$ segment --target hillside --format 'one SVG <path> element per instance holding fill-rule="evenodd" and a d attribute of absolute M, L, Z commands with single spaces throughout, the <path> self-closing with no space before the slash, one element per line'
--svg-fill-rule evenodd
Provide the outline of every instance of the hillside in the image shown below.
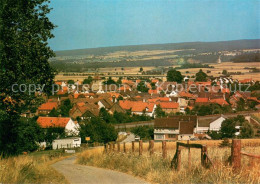
<path fill-rule="evenodd" d="M 96 55 L 102 55 L 110 52 L 123 51 L 129 51 L 134 52 L 132 51 L 151 50 L 171 50 L 190 49 L 194 49 L 198 52 L 216 52 L 225 50 L 229 51 L 233 50 L 250 49 L 259 49 L 260 47 L 260 39 L 256 39 L 254 40 L 237 40 L 231 41 L 209 42 L 193 42 L 175 43 L 159 44 L 137 45 L 124 46 L 104 47 L 96 48 L 84 49 L 70 50 L 60 51 L 56 51 L 56 55 L 59 56 L 71 56 L 91 54 Z"/>
<path fill-rule="evenodd" d="M 210 42 L 198 42 L 176 43 L 163 44 L 141 45 L 125 46 L 109 47 L 86 49 L 59 51 L 56 52 L 56 57 L 50 60 L 51 65 L 59 71 L 70 72 L 84 72 L 91 68 L 118 67 L 129 67 L 170 66 L 177 64 L 182 64 L 186 61 L 196 63 L 216 63 L 220 57 L 222 62 L 231 61 L 235 56 L 248 53 L 255 53 L 260 51 L 260 39 L 256 40 L 238 40 L 232 41 Z"/>

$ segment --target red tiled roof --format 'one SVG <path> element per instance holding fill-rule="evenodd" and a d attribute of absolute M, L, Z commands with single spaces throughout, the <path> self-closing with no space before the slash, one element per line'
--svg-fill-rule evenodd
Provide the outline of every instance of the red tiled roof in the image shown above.
<path fill-rule="evenodd" d="M 152 94 L 158 94 L 158 90 L 153 90 L 151 89 L 147 91 L 149 92 L 147 93 Z"/>
<path fill-rule="evenodd" d="M 249 83 L 253 80 L 251 79 L 243 79 L 245 80 L 241 80 L 238 82 L 243 83 Z"/>
<path fill-rule="evenodd" d="M 182 90 L 179 94 L 180 98 L 181 97 L 193 98 L 193 95 L 191 93 L 183 91 Z"/>
<path fill-rule="evenodd" d="M 159 105 L 160 105 L 162 109 L 177 109 L 179 106 L 179 104 L 175 102 L 160 102 Z"/>
<path fill-rule="evenodd" d="M 132 108 L 132 112 L 143 112 L 143 110 L 147 109 L 146 112 L 153 112 L 154 107 L 155 105 L 154 103 L 150 103 L 142 102 L 136 101 L 138 102 L 135 102 L 133 107 Z"/>
<path fill-rule="evenodd" d="M 219 104 L 220 105 L 230 105 L 223 99 L 211 99 L 210 102 Z"/>
<path fill-rule="evenodd" d="M 66 128 L 65 127 L 71 118 L 65 117 L 40 117 L 37 119 L 37 123 L 41 126 L 40 127 L 44 128 L 53 127 L 62 127 Z"/>
<path fill-rule="evenodd" d="M 151 82 L 154 83 L 159 82 L 159 80 L 157 79 L 152 79 Z"/>
<path fill-rule="evenodd" d="M 48 103 L 41 104 L 41 106 L 37 109 L 40 110 L 52 110 L 53 108 L 57 109 L 58 105 L 58 103 L 56 102 L 46 102 Z"/>
<path fill-rule="evenodd" d="M 136 101 L 124 100 L 126 101 L 121 100 L 120 99 L 119 104 L 123 109 L 128 110 L 132 108 L 132 111 L 135 112 L 141 112 L 145 109 L 148 108 L 147 112 L 152 112 L 154 107 L 155 103 L 149 103 L 140 101 Z"/>
<path fill-rule="evenodd" d="M 77 104 L 80 108 L 80 106 L 84 106 L 86 104 L 83 102 L 78 102 Z"/>
<path fill-rule="evenodd" d="M 60 85 L 62 85 L 62 82 L 60 81 L 56 81 L 55 84 Z"/>
<path fill-rule="evenodd" d="M 223 88 L 222 91 L 222 93 L 230 93 L 230 92 L 229 88 Z"/>
<path fill-rule="evenodd" d="M 198 103 L 205 103 L 209 102 L 208 98 L 197 98 L 195 102 Z"/>

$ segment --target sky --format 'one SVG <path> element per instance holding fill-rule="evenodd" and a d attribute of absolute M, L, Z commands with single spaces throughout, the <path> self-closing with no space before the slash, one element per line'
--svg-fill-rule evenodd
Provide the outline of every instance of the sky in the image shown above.
<path fill-rule="evenodd" d="M 245 39 L 260 39 L 260 33 L 260 0 L 52 0 L 50 5 L 53 9 L 49 15 L 51 21 L 58 26 L 53 32 L 55 37 L 48 42 L 53 50 L 70 50 L 75 49 L 130 45 L 150 44 L 171 43 L 203 41 L 219 41 Z"/>

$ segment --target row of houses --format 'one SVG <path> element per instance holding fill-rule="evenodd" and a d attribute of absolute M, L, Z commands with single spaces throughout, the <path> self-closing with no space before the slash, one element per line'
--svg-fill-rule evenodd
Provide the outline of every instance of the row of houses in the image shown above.
<path fill-rule="evenodd" d="M 234 117 L 235 117 L 235 114 L 231 115 L 221 115 L 199 116 L 175 116 L 171 117 L 159 118 L 155 119 L 154 126 L 154 140 L 159 141 L 165 140 L 169 141 L 180 140 L 191 140 L 197 138 L 203 138 L 210 139 L 210 137 L 206 134 L 210 131 L 220 132 L 221 126 L 223 121 L 229 118 Z M 256 122 L 255 121 L 251 116 L 245 116 L 245 119 L 252 124 L 252 121 L 260 126 L 260 124 Z M 237 124 L 235 128 L 236 128 L 237 132 L 235 134 L 237 137 L 240 133 L 241 128 L 240 124 Z"/>

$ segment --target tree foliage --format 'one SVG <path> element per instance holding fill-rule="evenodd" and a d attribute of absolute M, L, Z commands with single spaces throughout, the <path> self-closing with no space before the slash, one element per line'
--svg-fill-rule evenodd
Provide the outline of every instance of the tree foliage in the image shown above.
<path fill-rule="evenodd" d="M 236 130 L 235 125 L 236 127 L 236 122 L 232 119 L 227 119 L 223 121 L 221 127 L 221 134 L 222 138 L 233 138 L 235 136 Z"/>
<path fill-rule="evenodd" d="M 242 123 L 242 125 L 240 133 L 240 137 L 243 138 L 250 138 L 254 137 L 254 131 L 253 126 L 248 122 L 246 121 Z"/>
<path fill-rule="evenodd" d="M 2 0 L 0 2 L 0 80 L 0 111 L 4 111 L 6 116 L 4 120 L 0 120 L 1 133 L 0 136 L 0 150 L 5 154 L 16 154 L 22 150 L 24 150 L 24 145 L 20 142 L 21 135 L 20 130 L 25 128 L 23 123 L 19 119 L 20 113 L 28 111 L 31 105 L 35 105 L 35 92 L 32 93 L 28 90 L 29 85 L 37 85 L 36 91 L 40 91 L 39 84 L 42 91 L 50 95 L 55 72 L 49 64 L 48 60 L 55 55 L 54 53 L 48 45 L 48 40 L 54 37 L 51 31 L 56 27 L 50 22 L 47 15 L 50 11 L 48 4 L 49 0 L 22 0 L 18 1 Z M 18 86 L 23 85 L 23 87 L 27 89 L 23 92 L 11 89 L 14 84 Z M 26 136 L 31 130 L 26 129 L 24 138 L 30 138 Z M 26 149 L 33 149 L 35 146 L 30 146 Z M 31 136 L 29 142 L 35 136 Z"/>
<path fill-rule="evenodd" d="M 172 69 L 168 71 L 167 74 L 167 81 L 181 83 L 183 79 L 183 76 L 180 74 L 182 73 L 174 69 Z"/>
<path fill-rule="evenodd" d="M 107 143 L 113 141 L 115 141 L 117 138 L 117 133 L 115 129 L 112 125 L 107 123 L 103 120 L 101 118 L 95 117 L 96 118 L 91 118 L 91 120 L 84 121 L 80 126 L 80 135 L 83 141 L 85 140 L 85 137 L 90 137 L 92 142 L 98 142 Z"/>
<path fill-rule="evenodd" d="M 201 68 L 197 74 L 196 72 L 196 76 L 195 80 L 199 82 L 206 82 L 207 80 L 207 76 L 208 78 L 207 74 L 202 71 L 202 70 Z"/>
<path fill-rule="evenodd" d="M 154 133 L 154 128 L 146 125 L 147 126 L 139 126 L 132 128 L 131 127 L 131 132 L 135 134 L 136 135 L 140 136 L 141 139 L 147 139 L 145 140 L 149 139 L 147 140 L 153 139 Z"/>
<path fill-rule="evenodd" d="M 147 87 L 146 86 L 145 82 L 144 81 L 140 81 L 142 82 L 138 83 L 137 88 L 138 91 L 144 92 L 148 92 L 149 88 Z"/>

